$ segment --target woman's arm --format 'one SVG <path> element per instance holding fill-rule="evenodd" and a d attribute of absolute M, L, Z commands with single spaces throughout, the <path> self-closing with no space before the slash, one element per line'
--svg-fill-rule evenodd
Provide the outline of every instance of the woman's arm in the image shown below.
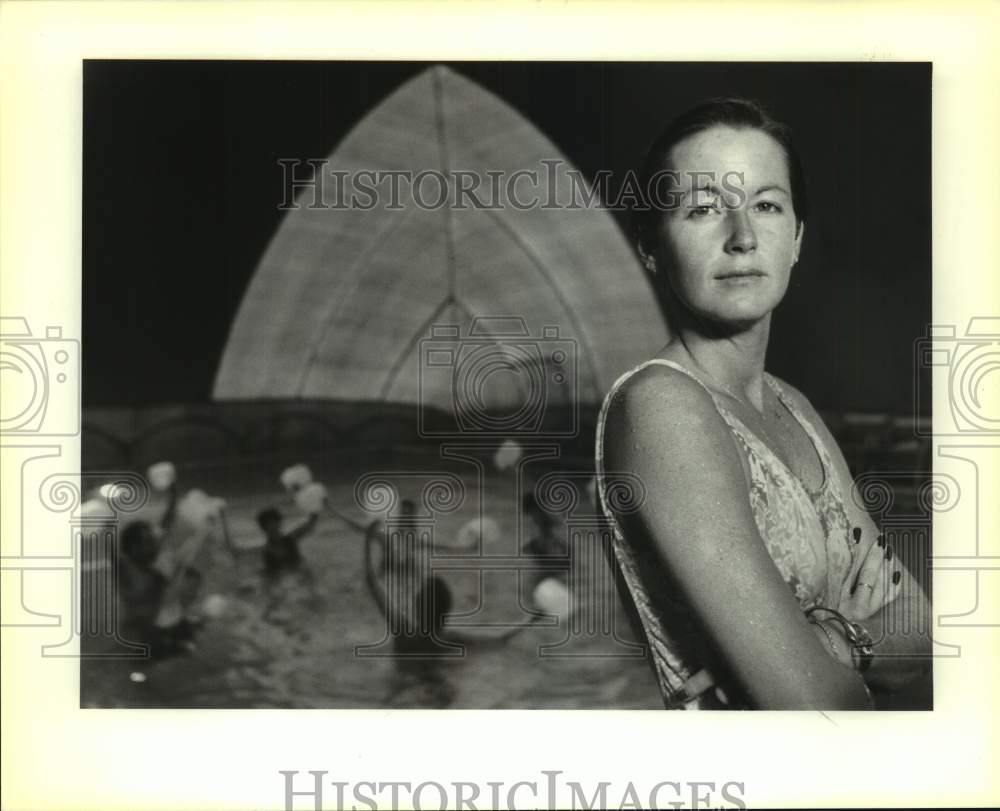
<path fill-rule="evenodd" d="M 872 664 L 865 679 L 876 688 L 897 689 L 928 670 L 931 662 L 930 607 L 925 593 L 899 558 L 898 551 L 891 548 L 891 542 L 879 546 L 879 530 L 855 497 L 853 478 L 842 452 L 822 419 L 805 397 L 791 385 L 783 383 L 801 410 L 817 430 L 831 457 L 845 503 L 851 527 L 861 528 L 860 551 L 846 586 L 848 590 L 856 585 L 855 579 L 861 562 L 869 555 L 881 555 L 882 564 L 874 586 L 883 588 L 891 600 L 866 617 L 851 616 L 869 630 L 875 642 Z M 897 570 L 900 574 L 898 585 L 892 586 L 892 577 Z"/>
<path fill-rule="evenodd" d="M 871 706 L 863 681 L 853 670 L 837 662 L 812 628 L 761 540 L 749 504 L 746 479 L 737 446 L 706 390 L 684 374 L 655 364 L 636 374 L 618 393 L 609 410 L 604 437 L 606 470 L 637 474 L 646 489 L 646 500 L 636 511 L 618 517 L 623 531 L 632 543 L 650 547 L 675 578 L 708 635 L 707 641 L 753 706 L 764 709 L 861 709 Z"/>

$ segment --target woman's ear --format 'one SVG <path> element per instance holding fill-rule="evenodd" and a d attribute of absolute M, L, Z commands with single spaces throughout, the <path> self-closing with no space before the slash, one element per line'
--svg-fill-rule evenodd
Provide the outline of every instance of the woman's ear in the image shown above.
<path fill-rule="evenodd" d="M 800 254 L 803 236 L 804 236 L 805 223 L 801 220 L 797 226 L 797 233 L 793 244 L 792 265 L 794 266 L 798 261 Z"/>

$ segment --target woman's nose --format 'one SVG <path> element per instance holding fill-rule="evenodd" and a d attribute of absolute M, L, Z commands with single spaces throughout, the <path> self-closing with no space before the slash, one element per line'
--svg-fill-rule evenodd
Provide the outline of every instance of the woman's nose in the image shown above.
<path fill-rule="evenodd" d="M 749 217 L 745 208 L 733 208 L 728 211 L 726 215 L 729 221 L 730 231 L 726 244 L 726 252 L 744 253 L 753 251 L 757 245 L 755 234 Z"/>

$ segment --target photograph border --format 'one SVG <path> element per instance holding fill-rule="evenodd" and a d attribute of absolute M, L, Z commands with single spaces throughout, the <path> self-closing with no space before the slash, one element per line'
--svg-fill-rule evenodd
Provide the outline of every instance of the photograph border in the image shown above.
<path fill-rule="evenodd" d="M 486 799 L 494 782 L 504 802 L 519 782 L 545 783 L 549 771 L 587 787 L 587 797 L 604 781 L 616 806 L 632 784 L 640 799 L 659 783 L 741 785 L 746 807 L 981 805 L 1000 800 L 1000 779 L 987 770 L 997 758 L 1000 594 L 996 493 L 998 442 L 992 417 L 952 427 L 953 415 L 968 415 L 962 386 L 944 364 L 933 367 L 934 467 L 959 481 L 957 501 L 934 516 L 934 640 L 948 652 L 935 658 L 935 710 L 915 713 L 652 713 L 643 711 L 205 710 L 80 710 L 78 658 L 42 654 L 68 632 L 54 613 L 47 629 L 18 626 L 4 597 L 2 782 L 5 808 L 288 808 L 287 775 L 321 772 L 329 790 L 324 807 L 335 807 L 337 783 L 425 782 L 477 784 Z M 1000 177 L 1000 101 L 995 92 L 1000 11 L 990 3 L 870 3 L 865 6 L 794 3 L 689 4 L 520 2 L 511 4 L 333 3 L 183 3 L 4 2 L 0 7 L 0 296 L 4 316 L 23 318 L 37 334 L 80 342 L 82 63 L 84 58 L 369 59 L 556 59 L 707 61 L 933 61 L 933 317 L 937 336 L 989 343 L 1000 323 L 995 226 L 1000 214 L 997 190 L 969 179 Z M 48 404 L 66 435 L 2 438 L 4 584 L 32 568 L 59 572 L 34 583 L 32 596 L 42 605 L 70 605 L 71 577 L 57 551 L 66 538 L 66 514 L 43 502 L 29 459 L 44 458 L 46 472 L 79 471 L 79 394 L 68 391 Z M 9 565 L 28 535 L 54 540 L 17 568 Z M 524 790 L 513 799 L 531 805 L 545 800 Z M 578 798 L 565 791 L 556 798 L 560 806 Z M 307 791 L 293 807 L 313 807 Z"/>

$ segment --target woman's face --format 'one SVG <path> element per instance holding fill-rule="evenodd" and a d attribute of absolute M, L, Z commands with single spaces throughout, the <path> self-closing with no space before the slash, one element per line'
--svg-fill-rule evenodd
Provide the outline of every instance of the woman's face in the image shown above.
<path fill-rule="evenodd" d="M 693 314 L 717 323 L 741 327 L 760 321 L 779 303 L 787 288 L 792 264 L 797 260 L 803 228 L 796 229 L 787 162 L 783 149 L 772 137 L 758 130 L 718 126 L 693 135 L 674 146 L 670 156 L 675 204 L 661 216 L 658 232 L 657 264 L 667 273 L 674 294 Z"/>

